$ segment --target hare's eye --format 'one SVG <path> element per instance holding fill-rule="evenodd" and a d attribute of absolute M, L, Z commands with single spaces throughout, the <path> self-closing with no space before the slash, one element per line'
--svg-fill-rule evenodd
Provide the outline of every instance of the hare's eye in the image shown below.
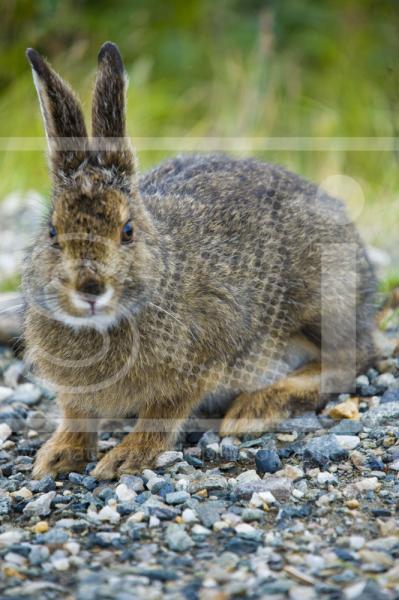
<path fill-rule="evenodd" d="M 55 227 L 54 226 L 50 226 L 49 229 L 49 237 L 53 239 L 54 238 L 57 236 L 57 231 Z"/>
<path fill-rule="evenodd" d="M 132 222 L 127 222 L 124 226 L 122 230 L 121 237 L 121 241 L 124 245 L 133 241 L 133 232 L 134 234 L 133 227 L 131 223 Z"/>

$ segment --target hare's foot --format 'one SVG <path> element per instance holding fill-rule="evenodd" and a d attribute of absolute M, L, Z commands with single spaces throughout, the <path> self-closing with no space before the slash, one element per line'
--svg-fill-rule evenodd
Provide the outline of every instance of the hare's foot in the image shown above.
<path fill-rule="evenodd" d="M 153 466 L 153 462 L 158 454 L 165 450 L 168 446 L 155 435 L 134 432 L 127 435 L 125 439 L 118 445 L 114 448 L 106 453 L 90 474 L 100 480 L 107 479 L 113 479 L 125 474 L 132 474 L 140 472 L 145 468 Z"/>
<path fill-rule="evenodd" d="M 96 447 L 96 436 L 94 435 L 82 432 L 56 432 L 42 447 L 39 451 L 36 458 L 32 474 L 34 478 L 39 479 L 46 475 L 56 476 L 57 474 L 62 473 L 82 470 L 87 463 L 91 461 L 95 457 Z"/>
<path fill-rule="evenodd" d="M 242 393 L 236 397 L 223 420 L 220 431 L 222 436 L 237 435 L 248 433 L 258 433 L 272 430 L 277 423 L 286 418 L 303 411 L 316 409 L 321 407 L 320 390 L 320 364 L 312 363 L 269 387 L 255 392 L 247 393 Z"/>

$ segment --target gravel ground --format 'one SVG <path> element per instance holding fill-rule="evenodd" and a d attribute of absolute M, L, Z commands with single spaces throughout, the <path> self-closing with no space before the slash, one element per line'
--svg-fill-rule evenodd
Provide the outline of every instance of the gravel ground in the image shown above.
<path fill-rule="evenodd" d="M 67 477 L 30 479 L 35 452 L 48 434 L 40 432 L 55 426 L 56 408 L 51 394 L 24 380 L 22 363 L 7 348 L 0 349 L 0 598 L 147 599 L 223 600 L 233 598 L 380 600 L 399 597 L 399 522 L 398 518 L 399 466 L 399 352 L 394 350 L 377 366 L 357 378 L 355 396 L 341 396 L 329 404 L 321 415 L 311 413 L 283 422 L 276 432 L 253 438 L 221 440 L 214 432 L 187 435 L 178 450 L 161 455 L 156 471 L 145 470 L 138 476 L 124 476 L 116 482 L 98 482 L 87 474 L 70 473 Z M 123 434 L 101 433 L 100 452 L 104 452 L 117 443 Z"/>

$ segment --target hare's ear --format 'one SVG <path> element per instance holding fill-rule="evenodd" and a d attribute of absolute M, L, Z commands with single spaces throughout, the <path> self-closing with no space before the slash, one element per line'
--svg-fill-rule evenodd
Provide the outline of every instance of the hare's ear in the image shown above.
<path fill-rule="evenodd" d="M 121 55 L 117 46 L 111 42 L 106 42 L 101 48 L 98 55 L 98 68 L 94 91 L 92 107 L 92 133 L 94 147 L 98 150 L 97 159 L 103 166 L 132 175 L 134 171 L 135 161 L 129 140 L 126 136 L 125 99 L 127 84 L 127 80 Z"/>
<path fill-rule="evenodd" d="M 87 133 L 81 108 L 79 102 L 69 86 L 57 75 L 46 61 L 34 49 L 27 49 L 26 54 L 32 68 L 33 77 L 38 95 L 48 141 L 51 167 L 56 178 L 67 176 L 77 168 L 84 161 L 88 143 Z"/>

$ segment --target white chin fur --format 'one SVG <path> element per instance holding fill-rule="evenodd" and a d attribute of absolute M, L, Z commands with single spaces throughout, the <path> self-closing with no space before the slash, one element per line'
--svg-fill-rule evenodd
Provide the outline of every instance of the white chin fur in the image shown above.
<path fill-rule="evenodd" d="M 55 318 L 57 320 L 76 330 L 82 328 L 88 328 L 95 329 L 98 331 L 105 331 L 117 323 L 119 317 L 115 314 L 110 315 L 100 314 L 84 317 L 78 317 L 70 315 L 58 309 Z"/>
<path fill-rule="evenodd" d="M 107 306 L 111 300 L 113 296 L 114 291 L 112 287 L 109 287 L 105 292 L 96 298 L 96 305 L 97 309 L 101 309 Z M 88 305 L 87 301 L 82 299 L 80 295 L 76 291 L 71 291 L 70 298 L 72 303 L 76 309 L 86 311 L 88 310 Z"/>

